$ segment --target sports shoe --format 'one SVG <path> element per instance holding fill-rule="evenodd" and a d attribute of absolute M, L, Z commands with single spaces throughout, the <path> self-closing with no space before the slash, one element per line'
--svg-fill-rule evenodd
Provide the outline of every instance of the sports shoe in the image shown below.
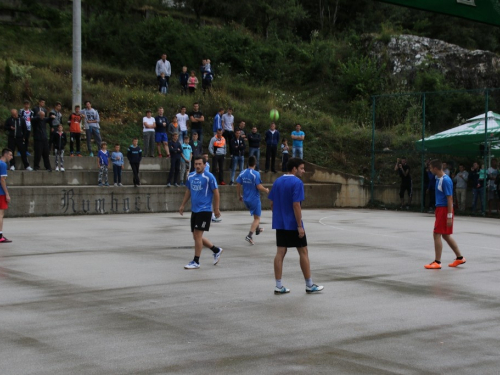
<path fill-rule="evenodd" d="M 55 170 L 57 172 L 59 172 L 60 171 L 59 167 L 56 167 Z"/>
<path fill-rule="evenodd" d="M 310 287 L 306 286 L 306 293 L 310 294 L 312 293 L 316 293 L 321 291 L 325 288 L 323 286 L 319 286 L 315 284 L 314 284 Z"/>
<path fill-rule="evenodd" d="M 109 183 L 107 183 L 103 185 L 106 187 L 109 187 Z"/>
<path fill-rule="evenodd" d="M 1 238 L 0 239 L 0 243 L 10 243 L 13 241 L 6 238 L 7 237 L 3 237 Z"/>
<path fill-rule="evenodd" d="M 114 187 L 117 187 L 119 185 L 116 183 L 114 183 Z"/>
<path fill-rule="evenodd" d="M 64 172 L 65 170 L 62 166 L 60 169 L 61 172 Z"/>
<path fill-rule="evenodd" d="M 223 181 L 219 184 L 221 185 L 225 185 L 227 184 Z"/>
<path fill-rule="evenodd" d="M 162 158 L 162 154 L 159 154 L 158 157 L 161 158 Z"/>
<path fill-rule="evenodd" d="M 290 292 L 290 289 L 287 288 L 283 286 L 280 288 L 279 288 L 276 286 L 274 290 L 274 294 L 276 295 L 285 294 Z"/>
<path fill-rule="evenodd" d="M 11 166 L 10 169 L 11 171 L 15 171 L 15 166 Z"/>
<path fill-rule="evenodd" d="M 70 157 L 74 157 L 75 156 L 72 152 L 70 155 Z"/>
<path fill-rule="evenodd" d="M 90 152 L 89 156 L 91 157 L 95 157 L 94 156 L 93 152 Z"/>
<path fill-rule="evenodd" d="M 33 168 L 30 166 L 29 166 L 25 169 L 28 171 L 33 171 Z"/>
<path fill-rule="evenodd" d="M 441 269 L 441 264 L 439 264 L 434 261 L 432 263 L 428 264 L 427 263 L 424 267 L 427 269 Z"/>
<path fill-rule="evenodd" d="M 220 217 L 216 218 L 218 217 L 216 217 L 212 219 L 212 222 L 217 223 L 221 222 L 222 220 L 222 218 Z"/>
<path fill-rule="evenodd" d="M 118 186 L 121 187 L 123 186 L 122 183 L 119 183 Z"/>
<path fill-rule="evenodd" d="M 200 265 L 193 260 L 194 261 L 189 262 L 188 264 L 184 266 L 184 269 L 199 269 L 200 267 Z"/>
<path fill-rule="evenodd" d="M 214 263 L 212 264 L 217 265 L 219 261 L 222 254 L 223 250 L 222 248 L 219 248 L 219 252 L 213 254 L 214 258 Z"/>
<path fill-rule="evenodd" d="M 233 186 L 234 184 L 234 183 L 232 180 L 229 184 L 229 186 Z"/>
<path fill-rule="evenodd" d="M 31 156 L 31 153 L 27 151 L 26 150 L 26 154 L 27 156 Z"/>
<path fill-rule="evenodd" d="M 252 245 L 254 245 L 254 241 L 253 241 L 252 237 L 251 237 L 247 235 L 245 238 L 245 240 L 251 244 Z"/>
<path fill-rule="evenodd" d="M 166 187 L 170 188 L 171 186 L 171 184 L 169 183 L 167 183 Z"/>
<path fill-rule="evenodd" d="M 98 186 L 102 187 L 104 185 L 101 183 L 99 183 Z"/>
<path fill-rule="evenodd" d="M 451 263 L 447 265 L 450 267 L 456 267 L 462 264 L 466 263 L 466 261 L 464 257 L 463 259 L 459 260 L 460 259 L 456 259 Z"/>
<path fill-rule="evenodd" d="M 78 157 L 84 157 L 80 154 L 77 154 Z"/>
<path fill-rule="evenodd" d="M 176 183 L 173 185 L 176 187 L 180 187 L 180 185 Z"/>
<path fill-rule="evenodd" d="M 264 228 L 257 228 L 256 232 L 254 233 L 257 235 L 258 235 L 264 231 Z"/>

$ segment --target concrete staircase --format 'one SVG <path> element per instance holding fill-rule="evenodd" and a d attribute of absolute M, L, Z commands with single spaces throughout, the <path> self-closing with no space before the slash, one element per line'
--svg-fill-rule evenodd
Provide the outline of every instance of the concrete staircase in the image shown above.
<path fill-rule="evenodd" d="M 20 157 L 16 157 L 16 170 L 8 172 L 7 184 L 11 195 L 10 207 L 6 212 L 7 216 L 33 216 L 119 213 L 162 212 L 177 211 L 185 193 L 185 187 L 166 187 L 170 164 L 170 160 L 166 158 L 143 158 L 140 168 L 141 187 L 135 188 L 132 183 L 132 172 L 130 166 L 126 161 L 122 175 L 123 187 L 113 187 L 113 174 L 112 169 L 108 171 L 110 187 L 101 187 L 97 185 L 98 171 L 96 158 L 65 156 L 65 172 L 49 172 L 43 169 L 31 172 L 24 170 Z M 303 206 L 311 208 L 334 207 L 341 186 L 330 182 L 322 183 L 313 179 L 313 171 L 304 173 L 303 180 L 306 185 L 306 199 Z M 246 208 L 238 199 L 235 186 L 220 186 L 221 210 L 240 210 Z M 264 185 L 271 187 L 272 183 L 283 173 L 261 173 Z M 269 208 L 269 200 L 262 194 L 263 208 Z M 230 171 L 224 171 L 224 180 L 228 185 L 230 180 Z M 51 156 L 51 166 L 55 169 L 55 159 Z M 224 167 L 229 169 L 229 159 Z M 33 160 L 30 156 L 30 163 L 33 167 Z M 43 161 L 39 166 L 43 167 Z"/>

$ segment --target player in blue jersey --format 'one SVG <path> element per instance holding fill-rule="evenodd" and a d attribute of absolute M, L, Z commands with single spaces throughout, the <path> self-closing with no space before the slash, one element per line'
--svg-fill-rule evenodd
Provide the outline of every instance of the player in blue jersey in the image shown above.
<path fill-rule="evenodd" d="M 290 289 L 285 288 L 282 284 L 282 275 L 283 261 L 287 252 L 287 248 L 296 247 L 300 258 L 300 266 L 306 282 L 306 293 L 313 293 L 320 292 L 325 287 L 313 284 L 311 275 L 306 236 L 301 213 L 301 203 L 304 199 L 304 185 L 300 178 L 305 171 L 304 166 L 304 160 L 297 158 L 290 158 L 287 164 L 287 173 L 276 180 L 273 185 L 269 195 L 273 215 L 272 218 L 272 228 L 276 230 L 277 253 L 274 260 L 274 268 L 276 283 L 274 294 L 280 294 L 289 293 Z"/>
<path fill-rule="evenodd" d="M 195 244 L 195 255 L 193 260 L 184 267 L 186 269 L 196 269 L 200 268 L 200 257 L 203 246 L 210 248 L 213 252 L 214 260 L 214 266 L 219 262 L 223 249 L 215 246 L 206 238 L 203 237 L 203 231 L 209 231 L 212 215 L 212 205 L 216 217 L 220 216 L 219 203 L 220 197 L 217 183 L 215 177 L 209 172 L 205 171 L 206 159 L 198 155 L 194 161 L 195 171 L 189 174 L 186 184 L 187 189 L 182 203 L 179 209 L 179 213 L 183 216 L 185 204 L 191 198 L 191 229 Z"/>
<path fill-rule="evenodd" d="M 4 148 L 2 151 L 0 159 L 0 243 L 8 243 L 12 242 L 12 241 L 3 236 L 3 221 L 5 210 L 7 209 L 11 199 L 8 191 L 6 183 L 7 173 L 8 166 L 13 157 L 12 150 Z"/>
<path fill-rule="evenodd" d="M 435 223 L 433 235 L 435 248 L 435 259 L 432 263 L 425 265 L 425 269 L 441 269 L 442 242 L 441 237 L 445 240 L 456 255 L 456 259 L 448 267 L 454 267 L 466 263 L 466 259 L 462 256 L 457 244 L 451 236 L 453 232 L 453 182 L 449 176 L 444 173 L 443 168 L 443 163 L 436 159 L 430 162 L 430 170 L 436 177 L 435 200 L 436 200 Z"/>
<path fill-rule="evenodd" d="M 269 194 L 269 189 L 263 187 L 259 171 L 255 171 L 256 159 L 254 156 L 250 156 L 248 160 L 248 169 L 240 173 L 236 181 L 237 183 L 237 193 L 240 201 L 242 201 L 254 217 L 253 223 L 251 224 L 250 231 L 245 238 L 246 241 L 253 245 L 255 244 L 252 237 L 254 232 L 258 236 L 264 229 L 259 227 L 261 212 L 261 203 L 259 190 L 268 194 Z"/>

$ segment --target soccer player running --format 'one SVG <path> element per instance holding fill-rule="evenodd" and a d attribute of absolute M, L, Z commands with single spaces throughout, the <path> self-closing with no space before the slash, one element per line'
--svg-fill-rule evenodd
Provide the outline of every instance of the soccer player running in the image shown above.
<path fill-rule="evenodd" d="M 287 252 L 287 248 L 296 247 L 300 258 L 300 266 L 306 282 L 306 293 L 316 293 L 322 291 L 325 287 L 314 284 L 311 277 L 310 264 L 308 254 L 307 241 L 301 214 L 301 203 L 304 199 L 304 185 L 300 178 L 305 172 L 303 160 L 298 158 L 291 158 L 287 164 L 287 174 L 280 177 L 273 184 L 269 197 L 271 201 L 272 214 L 272 228 L 276 230 L 277 253 L 274 260 L 274 268 L 276 283 L 274 293 L 278 295 L 282 294 L 289 293 L 290 289 L 285 288 L 282 284 L 282 275 L 283 261 Z"/>
<path fill-rule="evenodd" d="M 182 203 L 179 209 L 179 213 L 183 216 L 185 204 L 191 198 L 191 229 L 195 244 L 195 255 L 193 260 L 184 267 L 186 269 L 200 269 L 200 257 L 203 246 L 209 248 L 213 251 L 214 263 L 215 266 L 219 262 L 223 249 L 215 246 L 206 238 L 202 236 L 204 231 L 209 231 L 212 215 L 212 202 L 215 216 L 220 216 L 219 203 L 220 197 L 217 183 L 215 177 L 209 172 L 205 171 L 206 160 L 201 156 L 197 156 L 194 161 L 195 171 L 189 174 L 186 184 L 187 189 Z"/>
<path fill-rule="evenodd" d="M 457 244 L 451 236 L 453 232 L 453 183 L 450 177 L 446 175 L 442 169 L 442 162 L 436 159 L 430 162 L 430 170 L 436 177 L 435 200 L 436 200 L 435 223 L 433 235 L 435 248 L 435 260 L 431 263 L 424 266 L 427 269 L 441 269 L 442 241 L 441 237 L 446 241 L 456 255 L 456 259 L 447 266 L 454 267 L 466 263 L 465 259 L 461 254 Z"/>
<path fill-rule="evenodd" d="M 254 156 L 250 156 L 248 160 L 248 168 L 239 175 L 236 181 L 237 183 L 237 193 L 240 201 L 242 201 L 254 217 L 253 223 L 251 224 L 250 231 L 244 239 L 252 245 L 255 245 L 252 237 L 254 232 L 258 236 L 264 229 L 259 227 L 261 212 L 261 203 L 259 191 L 269 194 L 269 189 L 263 187 L 259 171 L 255 171 L 256 159 Z M 243 189 L 243 195 L 242 192 L 242 187 Z"/>
<path fill-rule="evenodd" d="M 7 173 L 7 167 L 13 157 L 12 151 L 9 149 L 3 149 L 1 154 L 0 161 L 0 243 L 11 243 L 12 241 L 3 236 L 3 221 L 5 210 L 8 209 L 8 205 L 11 199 L 8 191 L 6 183 Z"/>

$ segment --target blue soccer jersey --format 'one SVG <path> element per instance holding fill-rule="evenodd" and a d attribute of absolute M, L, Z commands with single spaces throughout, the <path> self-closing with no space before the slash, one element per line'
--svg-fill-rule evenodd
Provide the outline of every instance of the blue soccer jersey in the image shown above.
<path fill-rule="evenodd" d="M 185 186 L 191 191 L 191 209 L 193 213 L 212 211 L 213 190 L 218 189 L 218 186 L 215 177 L 210 173 L 205 171 L 201 173 L 192 172 L 189 175 Z"/>
<path fill-rule="evenodd" d="M 6 177 L 7 175 L 7 165 L 4 161 L 0 160 L 0 177 Z M 0 183 L 0 195 L 6 195 L 5 192 Z"/>
<path fill-rule="evenodd" d="M 445 174 L 440 178 L 436 178 L 435 193 L 436 207 L 446 207 L 448 204 L 447 200 L 447 196 L 453 196 L 453 183 L 450 177 Z"/>
<path fill-rule="evenodd" d="M 260 199 L 260 195 L 257 186 L 262 183 L 261 178 L 259 172 L 249 168 L 238 175 L 236 182 L 242 185 L 243 189 L 243 202 L 252 202 Z"/>
<path fill-rule="evenodd" d="M 297 224 L 293 208 L 293 202 L 301 202 L 305 199 L 304 194 L 304 184 L 300 179 L 293 175 L 283 175 L 275 181 L 269 194 L 269 198 L 273 203 L 272 229 L 289 230 L 297 230 Z"/>

